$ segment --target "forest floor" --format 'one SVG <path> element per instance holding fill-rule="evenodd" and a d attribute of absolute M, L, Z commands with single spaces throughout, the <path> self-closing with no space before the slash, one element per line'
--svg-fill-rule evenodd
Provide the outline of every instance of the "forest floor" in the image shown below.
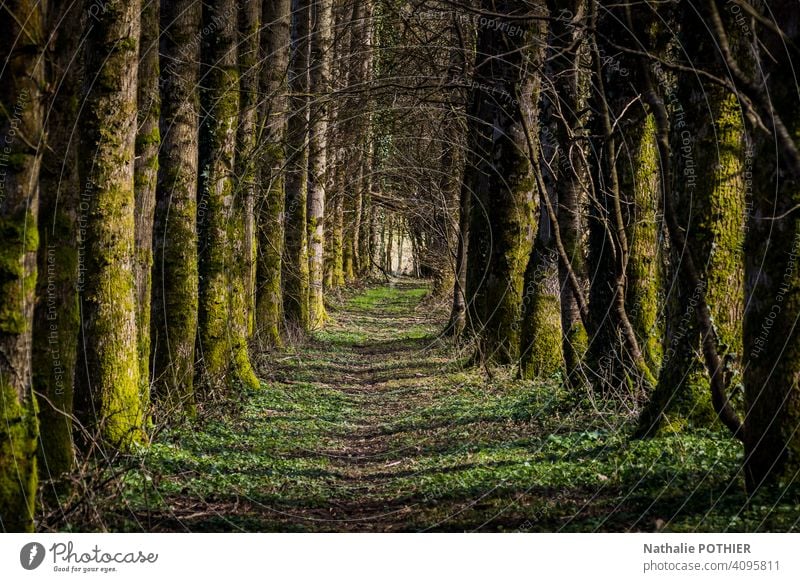
<path fill-rule="evenodd" d="M 402 280 L 352 293 L 331 306 L 329 324 L 301 346 L 264 356 L 257 366 L 263 380 L 261 390 L 245 393 L 236 408 L 207 412 L 198 424 L 162 432 L 133 469 L 115 483 L 115 492 L 95 501 L 94 514 L 103 516 L 91 528 L 127 531 L 724 531 L 799 529 L 800 509 L 774 490 L 749 501 L 743 492 L 740 445 L 723 434 L 710 431 L 631 441 L 632 414 L 582 395 L 568 394 L 556 379 L 547 383 L 514 380 L 513 370 L 466 368 L 467 354 L 437 335 L 446 320 L 446 309 L 426 299 L 427 287 L 419 281 Z"/>

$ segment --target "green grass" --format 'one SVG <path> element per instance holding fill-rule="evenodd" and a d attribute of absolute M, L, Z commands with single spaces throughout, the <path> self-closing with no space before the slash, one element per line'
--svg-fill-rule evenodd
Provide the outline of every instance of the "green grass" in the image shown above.
<path fill-rule="evenodd" d="M 139 469 L 126 474 L 121 496 L 111 497 L 103 508 L 103 526 L 112 530 L 195 531 L 750 531 L 798 529 L 797 491 L 766 491 L 749 501 L 743 492 L 741 444 L 720 433 L 709 431 L 631 441 L 633 414 L 567 391 L 556 381 L 516 381 L 512 370 L 496 369 L 489 381 L 480 370 L 460 366 L 467 356 L 435 336 L 447 314 L 425 299 L 427 289 L 422 284 L 404 283 L 370 288 L 331 307 L 331 324 L 294 352 L 275 354 L 261 367 L 262 389 L 242 394 L 240 405 L 223 414 L 208 415 L 199 425 L 168 430 L 139 458 Z"/>

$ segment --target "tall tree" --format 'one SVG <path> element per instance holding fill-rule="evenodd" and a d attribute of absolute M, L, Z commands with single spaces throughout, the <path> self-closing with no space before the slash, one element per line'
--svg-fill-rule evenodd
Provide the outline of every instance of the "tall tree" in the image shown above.
<path fill-rule="evenodd" d="M 198 316 L 197 200 L 198 180 L 199 67 L 200 57 L 201 4 L 190 0 L 163 2 L 160 18 L 160 51 L 162 62 L 160 75 L 161 103 L 159 164 L 153 237 L 154 251 L 151 329 L 151 355 L 153 366 L 154 393 L 162 408 L 174 416 L 185 411 L 191 415 L 194 409 L 194 382 L 195 346 Z"/>
<path fill-rule="evenodd" d="M 82 336 L 80 346 L 76 400 L 84 425 L 110 445 L 125 448 L 143 439 L 145 408 L 140 380 L 135 279 L 135 222 L 134 165 L 137 122 L 137 91 L 141 1 L 109 0 L 101 11 L 95 12 L 89 26 L 85 48 L 86 78 L 90 79 L 84 99 L 84 109 L 91 113 L 80 117 L 79 169 L 82 186 L 80 209 L 88 208 L 79 218 L 82 252 L 79 257 L 83 264 L 80 280 Z"/>
<path fill-rule="evenodd" d="M 235 265 L 242 263 L 244 229 L 243 204 L 238 194 L 235 176 L 236 132 L 240 111 L 238 62 L 237 57 L 237 28 L 240 5 L 234 0 L 203 5 L 204 30 L 210 30 L 203 43 L 201 105 L 203 110 L 200 139 L 200 202 L 198 207 L 199 266 L 198 353 L 201 364 L 199 373 L 208 395 L 219 395 L 239 382 L 249 387 L 258 387 L 258 381 L 252 369 L 247 351 L 246 329 L 246 307 L 243 303 L 242 273 Z"/>
<path fill-rule="evenodd" d="M 535 53 L 532 21 L 524 25 L 526 34 L 512 35 L 491 26 L 479 29 L 473 94 L 475 114 L 479 121 L 478 136 L 472 143 L 476 149 L 472 163 L 477 163 L 477 180 L 470 227 L 468 274 L 468 303 L 472 306 L 471 323 L 480 337 L 482 356 L 499 363 L 509 363 L 517 361 L 520 341 L 519 335 L 524 273 L 535 234 L 534 211 L 536 204 L 536 193 L 527 138 L 529 129 L 535 127 L 536 112 L 534 70 L 539 63 L 534 57 L 529 61 L 527 52 Z M 530 7 L 526 2 L 485 0 L 480 9 L 486 13 L 514 19 L 530 14 Z"/>
<path fill-rule="evenodd" d="M 741 323 L 744 307 L 744 280 L 743 257 L 745 201 L 744 175 L 746 150 L 743 113 L 736 97 L 723 87 L 702 81 L 695 73 L 681 71 L 666 101 L 671 103 L 672 151 L 673 163 L 672 195 L 680 228 L 685 234 L 685 245 L 671 247 L 669 292 L 664 347 L 664 361 L 656 390 L 641 417 L 642 430 L 679 431 L 686 427 L 710 427 L 718 418 L 713 404 L 709 374 L 700 355 L 704 334 L 695 316 L 694 307 L 701 299 L 707 306 L 713 322 L 714 341 L 725 364 L 726 379 L 737 371 L 742 346 Z M 707 30 L 708 12 L 688 9 L 681 14 L 680 39 L 690 65 L 700 70 L 725 75 L 716 42 Z M 696 283 L 679 272 L 690 253 L 700 279 Z"/>
<path fill-rule="evenodd" d="M 585 226 L 584 210 L 587 190 L 586 145 L 586 99 L 588 91 L 587 72 L 584 63 L 588 55 L 586 40 L 587 0 L 572 0 L 567 3 L 547 2 L 553 17 L 550 28 L 549 81 L 544 87 L 544 113 L 547 117 L 543 124 L 542 140 L 543 146 L 555 149 L 554 168 L 558 206 L 557 225 L 564 255 L 558 263 L 561 298 L 561 325 L 563 332 L 563 351 L 566 381 L 574 385 L 583 381 L 584 376 L 581 367 L 588 345 L 588 338 L 581 306 L 586 300 L 581 296 L 587 286 L 586 265 L 586 251 L 583 241 Z"/>
<path fill-rule="evenodd" d="M 262 150 L 260 190 L 257 208 L 258 255 L 256 281 L 256 322 L 257 336 L 262 345 L 278 347 L 282 345 L 283 308 L 281 271 L 284 242 L 285 177 L 283 168 L 286 162 L 285 141 L 287 129 L 288 89 L 288 72 L 290 48 L 291 0 L 265 1 L 263 7 L 264 28 L 261 42 L 264 65 L 261 71 L 260 87 L 264 98 L 259 113 L 260 129 L 264 146 Z"/>
<path fill-rule="evenodd" d="M 800 41 L 800 15 L 793 1 L 770 2 L 770 26 L 759 27 L 759 41 L 764 45 L 761 66 L 751 73 L 744 62 L 747 54 L 728 38 L 722 18 L 714 5 L 709 4 L 710 17 L 726 64 L 744 93 L 758 105 L 762 119 L 771 125 L 771 135 L 759 139 L 755 153 L 753 204 L 745 251 L 745 287 L 746 307 L 743 320 L 745 397 L 747 414 L 745 428 L 745 470 L 748 487 L 754 490 L 765 484 L 789 484 L 795 480 L 800 466 L 800 334 L 796 323 L 800 314 L 800 213 L 800 168 L 797 163 L 800 146 L 800 116 L 797 106 L 798 93 L 792 70 L 799 56 L 797 48 Z"/>
<path fill-rule="evenodd" d="M 53 5 L 48 17 L 48 29 L 50 33 L 46 75 L 55 89 L 45 122 L 48 146 L 43 153 L 40 182 L 38 277 L 36 294 L 38 298 L 34 314 L 33 343 L 33 381 L 39 405 L 40 436 L 39 471 L 42 479 L 56 481 L 74 466 L 74 452 L 72 434 L 73 398 L 79 327 L 77 284 L 78 274 L 78 209 L 80 189 L 78 175 L 77 142 L 82 72 L 80 47 L 85 18 L 83 3 L 60 2 Z"/>
<path fill-rule="evenodd" d="M 593 159 L 591 177 L 592 204 L 589 216 L 590 254 L 592 265 L 588 321 L 590 341 L 587 355 L 596 387 L 626 398 L 641 398 L 655 386 L 655 377 L 646 362 L 627 309 L 628 286 L 627 269 L 631 256 L 631 246 L 628 234 L 625 210 L 630 200 L 623 187 L 620 153 L 627 129 L 644 122 L 644 117 L 630 114 L 630 105 L 635 103 L 643 86 L 641 78 L 632 78 L 635 60 L 624 55 L 610 61 L 607 55 L 616 54 L 614 46 L 638 46 L 632 39 L 632 32 L 626 24 L 624 7 L 611 2 L 592 2 L 588 24 L 595 30 L 590 42 L 593 73 L 590 99 Z M 654 286 L 656 281 L 641 281 Z"/>
<path fill-rule="evenodd" d="M 159 0 L 142 0 L 141 33 L 139 50 L 138 95 L 138 125 L 134 174 L 135 194 L 135 231 L 136 253 L 135 275 L 138 343 L 141 391 L 145 402 L 149 402 L 150 382 L 150 333 L 153 253 L 153 231 L 160 142 L 159 41 Z"/>
<path fill-rule="evenodd" d="M 31 356 L 32 324 L 37 273 L 39 178 L 43 133 L 43 113 L 41 89 L 44 83 L 44 14 L 42 2 L 6 1 L 0 9 L 0 54 L 4 55 L 4 65 L 0 70 L 0 134 L 4 145 L 0 157 L 2 171 L 0 185 L 0 228 L 3 244 L 0 254 L 0 421 L 3 427 L 0 431 L 0 528 L 4 531 L 32 531 L 37 482 L 36 447 L 38 437 L 37 408 L 32 388 Z"/>
<path fill-rule="evenodd" d="M 301 331 L 309 330 L 309 285 L 307 219 L 308 165 L 308 99 L 309 75 L 308 71 L 309 55 L 310 13 L 309 0 L 292 0 L 292 47 L 289 77 L 291 98 L 287 135 L 288 158 L 285 185 L 286 190 L 284 256 L 282 267 L 284 307 L 287 324 Z"/>
<path fill-rule="evenodd" d="M 325 210 L 326 183 L 329 178 L 327 165 L 328 155 L 327 151 L 330 79 L 332 27 L 333 23 L 332 0 L 314 0 L 312 10 L 311 51 L 309 64 L 310 72 L 310 93 L 312 100 L 310 105 L 309 146 L 308 240 L 309 244 L 309 323 L 312 328 L 322 327 L 326 317 L 323 295 L 324 284 Z"/>
<path fill-rule="evenodd" d="M 244 336 L 249 338 L 253 334 L 255 311 L 255 255 L 256 251 L 255 230 L 255 199 L 257 166 L 257 135 L 260 70 L 261 63 L 260 52 L 262 0 L 247 0 L 239 3 L 238 40 L 238 60 L 240 87 L 240 111 L 236 137 L 237 143 L 235 166 L 236 184 L 233 213 L 237 226 L 231 232 L 233 238 L 234 258 L 243 257 L 244 261 L 234 260 L 231 276 L 231 294 L 233 322 L 240 327 L 245 326 Z"/>

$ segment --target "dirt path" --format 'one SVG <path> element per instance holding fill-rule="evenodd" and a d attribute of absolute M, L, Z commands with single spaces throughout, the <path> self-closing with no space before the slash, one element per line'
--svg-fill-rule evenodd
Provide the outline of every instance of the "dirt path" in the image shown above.
<path fill-rule="evenodd" d="M 516 380 L 511 369 L 496 369 L 491 380 L 480 370 L 460 366 L 461 356 L 450 342 L 436 340 L 447 314 L 423 300 L 428 290 L 420 282 L 404 281 L 364 290 L 333 307 L 328 325 L 302 346 L 266 356 L 257 365 L 263 381 L 261 389 L 243 394 L 235 410 L 206 410 L 202 423 L 165 432 L 145 454 L 140 471 L 131 475 L 111 499 L 115 508 L 106 510 L 102 527 L 109 530 L 180 531 L 574 531 L 784 529 L 792 525 L 769 520 L 797 520 L 794 505 L 762 515 L 747 508 L 737 481 L 741 450 L 737 442 L 705 432 L 643 441 L 629 440 L 630 414 L 565 390 L 559 380 L 528 382 Z"/>

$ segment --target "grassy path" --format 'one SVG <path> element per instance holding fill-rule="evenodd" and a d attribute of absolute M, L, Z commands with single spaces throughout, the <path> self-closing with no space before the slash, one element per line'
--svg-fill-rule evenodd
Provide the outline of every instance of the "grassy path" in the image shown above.
<path fill-rule="evenodd" d="M 798 507 L 775 499 L 746 505 L 738 472 L 742 452 L 738 444 L 715 433 L 702 433 L 631 442 L 627 437 L 630 415 L 564 392 L 557 381 L 531 383 L 514 380 L 509 370 L 498 370 L 490 381 L 479 370 L 462 368 L 452 345 L 434 339 L 445 315 L 423 301 L 427 288 L 416 282 L 367 289 L 332 310 L 330 324 L 304 347 L 266 357 L 259 365 L 263 380 L 262 389 L 245 395 L 237 409 L 217 412 L 198 426 L 164 433 L 142 459 L 142 469 L 129 473 L 103 527 L 115 530 L 176 531 L 611 531 L 789 529 L 796 526 Z"/>

